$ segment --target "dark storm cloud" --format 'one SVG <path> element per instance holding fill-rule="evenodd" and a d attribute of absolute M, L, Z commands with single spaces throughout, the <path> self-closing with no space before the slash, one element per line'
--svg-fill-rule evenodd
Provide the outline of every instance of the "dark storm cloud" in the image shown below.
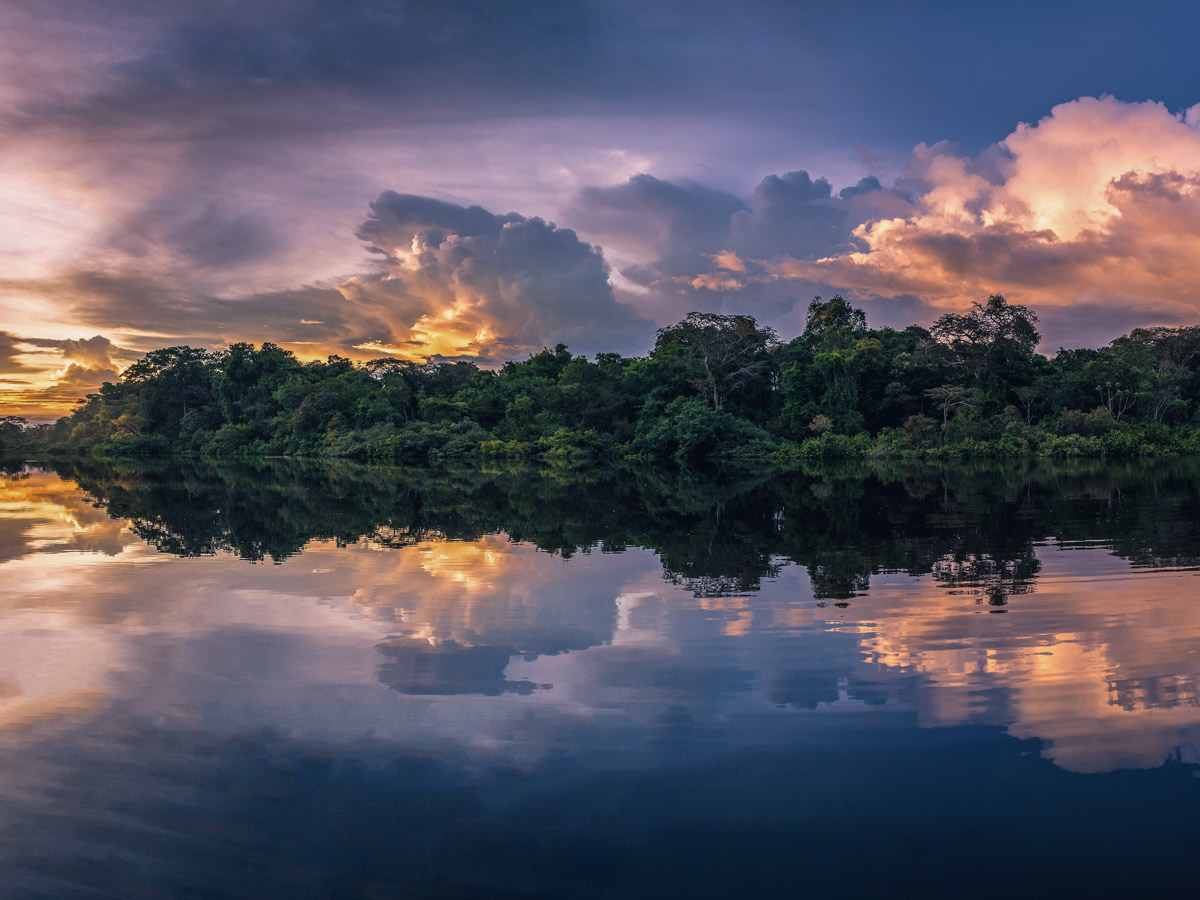
<path fill-rule="evenodd" d="M 432 198 L 387 191 L 371 204 L 371 215 L 358 231 L 360 238 L 371 243 L 373 252 L 389 255 L 389 248 L 411 245 L 414 236 L 418 237 L 424 246 L 439 244 L 450 234 L 466 237 L 497 237 L 505 224 L 523 221 L 518 214 L 496 215 L 476 205 L 465 207 Z"/>
<path fill-rule="evenodd" d="M 764 177 L 747 200 L 693 183 L 678 184 L 643 174 L 615 187 L 583 189 L 572 210 L 572 219 L 588 232 L 622 241 L 643 240 L 651 243 L 658 257 L 652 263 L 622 272 L 642 285 L 660 278 L 694 275 L 712 270 L 713 255 L 725 250 L 752 260 L 778 257 L 811 258 L 848 248 L 852 229 L 866 219 L 905 211 L 909 203 L 891 191 L 883 189 L 876 178 L 868 177 L 834 195 L 830 183 L 801 170 Z"/>
<path fill-rule="evenodd" d="M 316 357 L 328 352 L 392 352 L 411 358 L 441 356 L 499 363 L 562 342 L 577 352 L 640 351 L 649 343 L 655 325 L 615 298 L 601 250 L 579 239 L 574 231 L 514 213 L 496 215 L 479 207 L 464 207 L 420 196 L 385 192 L 372 205 L 359 236 L 381 257 L 381 270 L 347 278 L 335 284 L 257 293 L 237 298 L 191 292 L 160 275 L 78 271 L 45 280 L 0 280 L 0 289 L 33 293 L 70 309 L 73 321 L 103 330 L 145 334 L 142 344 L 187 343 L 212 346 L 231 340 L 275 341 Z M 36 346 L 61 349 L 65 358 L 97 368 L 99 364 L 85 357 L 89 342 L 39 341 Z"/>
<path fill-rule="evenodd" d="M 181 263 L 198 267 L 229 267 L 263 259 L 276 251 L 281 243 L 276 228 L 268 215 L 256 210 L 237 209 L 226 202 L 211 201 L 199 207 L 189 197 L 173 209 L 167 204 L 155 204 L 113 228 L 108 247 L 135 256 L 162 248 L 168 248 Z"/>
<path fill-rule="evenodd" d="M 824 279 L 778 279 L 763 263 L 773 259 L 814 259 L 858 249 L 851 232 L 864 221 L 908 213 L 911 202 L 870 175 L 836 193 L 826 179 L 814 179 L 804 170 L 763 177 L 750 197 L 744 199 L 696 184 L 678 184 L 642 174 L 614 187 L 584 189 L 577 198 L 570 215 L 581 227 L 618 247 L 632 247 L 639 241 L 653 249 L 654 260 L 623 268 L 620 274 L 651 292 L 643 301 L 661 319 L 675 319 L 694 309 L 752 314 L 790 330 L 802 323 L 802 311 L 814 294 L 836 292 Z"/>
<path fill-rule="evenodd" d="M 828 254 L 848 248 L 852 229 L 866 219 L 888 214 L 901 214 L 907 205 L 903 198 L 883 188 L 877 178 L 869 176 L 833 195 L 831 185 L 823 178 L 814 181 L 805 170 L 765 177 L 758 185 L 748 203 L 749 209 L 733 216 L 729 248 L 742 255 L 760 259 L 787 256 L 802 258 Z"/>
<path fill-rule="evenodd" d="M 615 298 L 601 250 L 579 239 L 574 231 L 516 214 L 495 215 L 479 207 L 464 207 L 427 198 L 386 192 L 371 205 L 372 213 L 358 233 L 385 259 L 386 278 L 362 279 L 342 288 L 360 306 L 379 309 L 388 322 L 387 336 L 377 335 L 388 343 L 449 356 L 472 356 L 494 361 L 512 358 L 560 342 L 587 354 L 607 349 L 630 350 L 647 342 L 654 325 Z"/>
<path fill-rule="evenodd" d="M 730 230 L 732 214 L 745 209 L 745 203 L 733 195 L 692 183 L 678 184 L 641 173 L 618 187 L 587 188 L 582 191 L 571 214 L 581 227 L 593 234 L 647 242 L 653 246 L 659 258 L 652 263 L 626 269 L 622 273 L 632 281 L 645 285 L 667 275 L 690 274 L 708 269 L 710 255 L 723 247 Z"/>
<path fill-rule="evenodd" d="M 845 212 L 833 203 L 831 185 L 824 179 L 813 180 L 806 171 L 792 171 L 781 176 L 769 175 L 758 184 L 749 203 L 750 209 L 736 216 L 733 223 L 731 247 L 759 258 L 768 258 L 779 255 L 806 256 L 824 251 L 849 237 L 844 225 Z M 867 192 L 867 187 L 863 186 L 852 191 Z"/>
<path fill-rule="evenodd" d="M 0 376 L 30 374 L 36 373 L 37 368 L 29 365 L 18 358 L 22 355 L 29 352 L 29 346 L 23 339 L 6 331 L 0 331 Z"/>
<path fill-rule="evenodd" d="M 160 129 L 183 123 L 203 129 L 329 128 L 388 110 L 411 117 L 450 118 L 591 110 L 704 110 L 774 119 L 779 131 L 799 136 L 814 120 L 852 140 L 898 139 L 904 145 L 945 136 L 946 110 L 955 110 L 956 136 L 976 151 L 999 137 L 995 129 L 1032 116 L 1064 98 L 1106 88 L 1147 97 L 1146 57 L 1163 60 L 1176 77 L 1162 79 L 1174 108 L 1192 102 L 1186 65 L 1192 10 L 1180 10 L 1174 29 L 1147 29 L 1138 9 L 1114 2 L 963 7 L 946 0 L 828 4 L 675 0 L 650 4 L 613 0 L 499 0 L 472 2 L 373 0 L 264 0 L 254 3 L 214 3 L 207 0 L 113 0 L 84 4 L 60 0 L 9 0 L 14 21 L 97 67 L 84 84 L 77 78 L 24 103 L 25 121 L 87 122 L 104 130 L 142 124 Z M 1014 83 L 1005 60 L 1021 59 L 1023 77 Z M 46 48 L 50 72 L 64 68 Z M 93 54 L 107 40 L 118 52 Z"/>
<path fill-rule="evenodd" d="M 83 99 L 51 96 L 26 105 L 22 121 L 84 124 L 106 130 L 138 124 L 157 130 L 182 125 L 214 131 L 288 128 L 306 130 L 343 126 L 386 110 L 440 120 L 485 115 L 499 103 L 521 96 L 522 112 L 531 113 L 565 97 L 604 100 L 653 76 L 661 83 L 670 79 L 661 59 L 652 53 L 630 58 L 620 50 L 620 22 L 605 5 L 567 0 L 550 4 L 533 0 L 502 0 L 490 3 L 400 2 L 393 0 L 280 0 L 250 4 L 216 4 L 202 0 L 178 0 L 172 3 L 108 3 L 89 9 L 59 2 L 58 16 L 81 15 L 99 27 L 122 28 L 133 37 L 134 53 L 111 64 L 96 89 Z"/>

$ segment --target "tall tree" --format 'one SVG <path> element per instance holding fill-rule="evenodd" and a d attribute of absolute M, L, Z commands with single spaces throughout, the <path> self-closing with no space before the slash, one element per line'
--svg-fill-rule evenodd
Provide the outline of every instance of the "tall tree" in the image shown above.
<path fill-rule="evenodd" d="M 804 342 L 814 351 L 843 349 L 854 344 L 856 340 L 867 333 L 867 324 L 865 314 L 862 310 L 852 306 L 841 295 L 836 295 L 828 301 L 822 301 L 820 296 L 814 297 L 807 310 L 805 330 L 801 336 Z"/>
<path fill-rule="evenodd" d="M 1008 303 L 1002 295 L 994 294 L 984 303 L 975 302 L 966 314 L 948 313 L 938 318 L 930 331 L 932 336 L 943 348 L 951 365 L 965 373 L 978 384 L 986 387 L 991 380 L 1008 381 L 1021 370 L 1031 366 L 1040 335 L 1036 327 L 1038 316 L 1027 307 Z"/>
<path fill-rule="evenodd" d="M 742 315 L 729 316 L 710 313 L 692 312 L 679 323 L 659 330 L 652 358 L 665 364 L 711 404 L 714 411 L 719 411 L 730 397 L 739 393 L 748 393 L 755 387 L 770 387 L 773 365 L 770 352 L 779 342 L 773 329 L 759 326 L 753 317 Z"/>

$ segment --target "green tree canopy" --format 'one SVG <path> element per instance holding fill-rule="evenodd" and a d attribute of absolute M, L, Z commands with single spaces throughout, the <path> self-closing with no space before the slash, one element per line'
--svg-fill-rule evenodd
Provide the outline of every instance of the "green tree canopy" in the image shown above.
<path fill-rule="evenodd" d="M 844 349 L 867 333 L 867 324 L 865 314 L 862 310 L 852 306 L 841 295 L 836 295 L 828 301 L 822 301 L 821 296 L 816 296 L 808 307 L 805 329 L 801 336 L 804 342 L 814 351 L 821 349 L 829 350 Z"/>
<path fill-rule="evenodd" d="M 658 331 L 652 359 L 664 364 L 719 411 L 732 395 L 749 392 L 753 387 L 769 386 L 773 367 L 770 351 L 779 343 L 773 328 L 759 326 L 751 316 L 693 312 L 678 323 Z"/>
<path fill-rule="evenodd" d="M 975 302 L 966 314 L 948 313 L 938 318 L 931 329 L 932 337 L 943 347 L 952 366 L 969 373 L 975 381 L 982 383 L 990 376 L 1002 375 L 1015 365 L 1030 364 L 1041 335 L 1036 327 L 1038 316 L 1027 307 L 1008 303 L 1003 296 L 994 293 L 983 303 Z"/>

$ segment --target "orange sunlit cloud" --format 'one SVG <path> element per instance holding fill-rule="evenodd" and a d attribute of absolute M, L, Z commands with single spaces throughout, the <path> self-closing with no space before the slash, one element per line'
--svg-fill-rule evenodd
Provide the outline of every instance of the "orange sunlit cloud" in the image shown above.
<path fill-rule="evenodd" d="M 911 216 L 866 221 L 853 232 L 863 249 L 813 260 L 783 259 L 768 265 L 775 276 L 825 282 L 868 296 L 918 295 L 941 307 L 958 308 L 993 290 L 1040 306 L 1067 306 L 1078 303 L 1135 305 L 1152 317 L 1167 309 L 1196 319 L 1200 296 L 1200 108 L 1177 116 L 1158 103 L 1127 104 L 1108 97 L 1063 103 L 1035 125 L 1020 125 L 1000 146 L 1005 152 L 990 179 L 976 171 L 975 161 L 959 157 L 944 147 L 917 147 L 910 165 L 910 177 L 927 186 Z"/>
<path fill-rule="evenodd" d="M 873 324 L 923 322 L 997 291 L 1042 313 L 1044 348 L 1102 344 L 1137 325 L 1194 323 L 1200 308 L 1200 106 L 1178 115 L 1157 102 L 1127 103 L 1103 96 L 1066 102 L 977 156 L 961 155 L 947 144 L 919 145 L 890 187 L 872 176 L 838 192 L 802 171 L 766 177 L 746 201 L 722 191 L 640 175 L 614 187 L 583 189 L 568 214 L 584 235 L 538 218 L 391 192 L 380 194 L 357 234 L 376 262 L 375 270 L 265 291 L 285 257 L 265 220 L 212 203 L 196 214 L 167 208 L 153 227 L 80 187 L 72 216 L 33 223 L 25 238 L 61 243 L 64 222 L 92 235 L 108 230 L 104 254 L 47 257 L 36 267 L 12 267 L 0 281 L 0 412 L 45 419 L 57 416 L 147 349 L 181 343 L 215 348 L 236 340 L 273 341 L 307 360 L 337 354 L 360 360 L 385 355 L 407 360 L 472 359 L 491 366 L 563 342 L 577 352 L 645 352 L 655 329 L 697 308 L 751 313 L 787 337 L 797 330 L 810 294 L 839 291 L 864 305 Z M 630 264 L 613 274 L 597 239 Z"/>

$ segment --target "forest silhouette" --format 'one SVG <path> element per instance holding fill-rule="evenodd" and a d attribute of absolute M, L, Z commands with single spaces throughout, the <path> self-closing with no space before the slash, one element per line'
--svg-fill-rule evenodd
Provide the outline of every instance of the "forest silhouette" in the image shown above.
<path fill-rule="evenodd" d="M 192 454 L 216 459 L 275 456 L 336 457 L 404 465 L 469 466 L 500 459 L 576 468 L 617 463 L 732 471 L 796 467 L 802 460 L 845 458 L 1200 455 L 1200 326 L 1138 328 L 1101 349 L 1061 349 L 1051 357 L 1038 353 L 1037 315 L 995 294 L 964 313 L 943 314 L 931 327 L 868 328 L 864 313 L 839 297 L 812 300 L 803 333 L 787 342 L 749 316 L 696 313 L 658 332 L 654 349 L 645 357 L 576 356 L 563 344 L 491 371 L 468 361 L 409 362 L 389 357 L 360 363 L 338 356 L 306 363 L 278 345 L 238 343 L 217 351 L 180 346 L 151 351 L 53 425 L 31 425 L 11 416 L 0 422 L 0 448 L 10 456 L 81 454 L 116 457 Z"/>

